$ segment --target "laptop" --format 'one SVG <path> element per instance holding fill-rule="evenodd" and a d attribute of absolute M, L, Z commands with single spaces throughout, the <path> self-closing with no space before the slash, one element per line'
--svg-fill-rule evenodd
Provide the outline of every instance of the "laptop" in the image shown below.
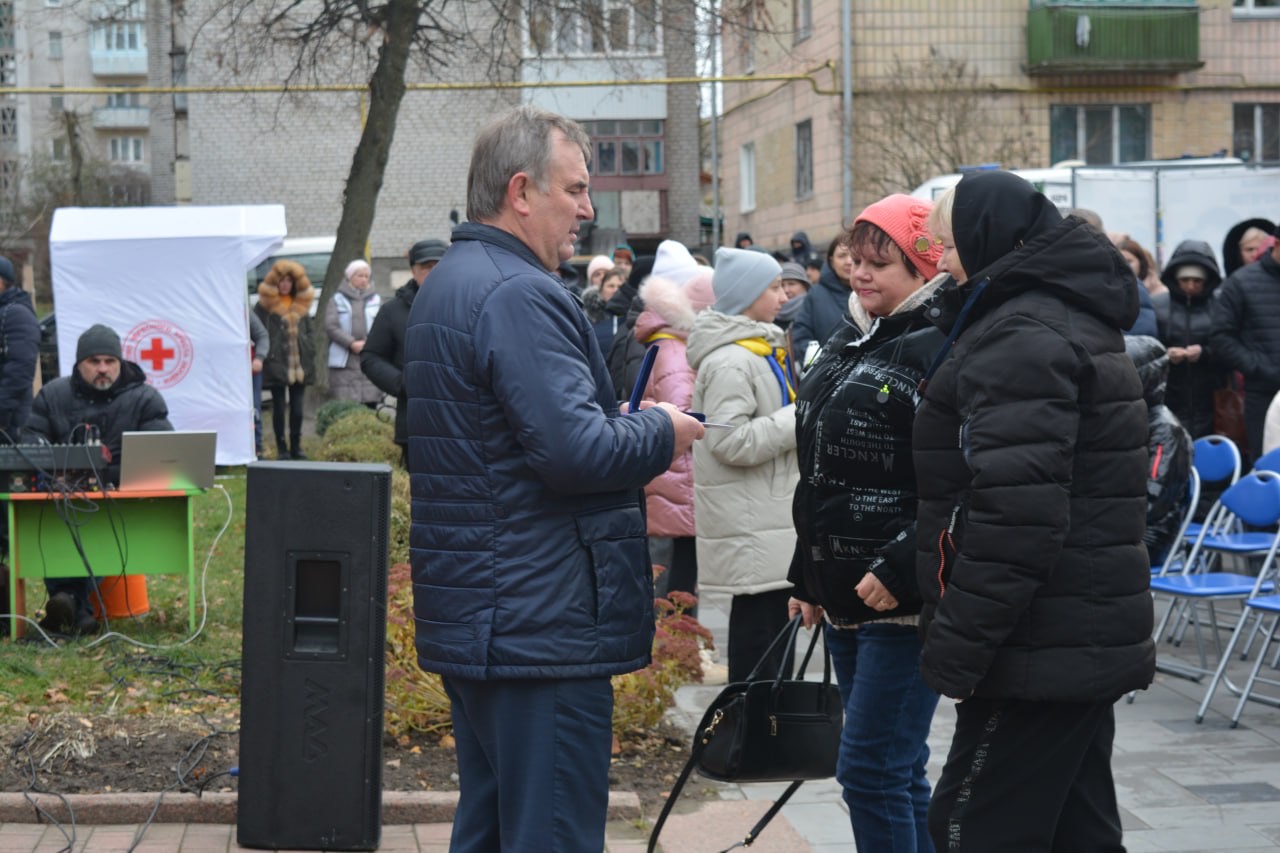
<path fill-rule="evenodd" d="M 119 490 L 123 491 L 207 489 L 212 487 L 215 471 L 216 432 L 184 431 L 134 431 L 123 433 L 122 438 Z"/>

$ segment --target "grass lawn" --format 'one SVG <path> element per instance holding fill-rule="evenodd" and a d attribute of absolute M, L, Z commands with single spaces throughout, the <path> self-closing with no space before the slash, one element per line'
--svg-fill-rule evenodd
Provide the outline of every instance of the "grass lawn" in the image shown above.
<path fill-rule="evenodd" d="M 148 576 L 147 587 L 150 611 L 146 616 L 111 620 L 111 630 L 125 637 L 89 638 L 49 646 L 32 626 L 27 625 L 27 642 L 0 641 L 0 719 L 15 721 L 23 715 L 61 711 L 84 714 L 238 715 L 241 647 L 243 553 L 245 525 L 245 468 L 227 468 L 214 489 L 193 498 L 195 514 L 195 564 L 197 575 L 197 627 L 201 621 L 200 576 L 203 569 L 207 612 L 203 630 L 192 640 L 187 621 L 187 580 L 179 575 Z M 43 583 L 27 581 L 25 599 L 27 615 L 36 620 L 47 598 Z M 225 524 L 227 528 L 211 552 L 214 541 Z M 151 648 L 127 642 L 126 637 Z"/>

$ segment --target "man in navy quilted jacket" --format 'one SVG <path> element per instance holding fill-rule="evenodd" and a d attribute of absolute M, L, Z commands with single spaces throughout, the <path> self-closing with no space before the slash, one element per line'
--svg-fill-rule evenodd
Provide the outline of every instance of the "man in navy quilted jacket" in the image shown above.
<path fill-rule="evenodd" d="M 577 123 L 532 107 L 520 107 L 498 118 L 477 137 L 468 178 L 468 217 L 412 307 L 406 335 L 405 380 L 408 397 L 408 458 L 412 492 L 411 542 L 419 664 L 441 675 L 452 706 L 461 788 L 451 851 L 592 851 L 604 848 L 613 701 L 610 677 L 648 665 L 654 629 L 652 577 L 647 547 L 643 487 L 704 434 L 701 423 L 666 403 L 622 416 L 596 336 L 577 299 L 553 272 L 572 255 L 581 223 L 594 218 L 588 191 L 590 142 Z"/>

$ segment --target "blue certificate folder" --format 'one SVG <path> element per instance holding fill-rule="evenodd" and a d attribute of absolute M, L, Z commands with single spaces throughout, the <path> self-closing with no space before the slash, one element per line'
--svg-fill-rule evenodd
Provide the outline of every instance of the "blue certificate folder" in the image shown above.
<path fill-rule="evenodd" d="M 632 390 L 629 400 L 628 413 L 639 412 L 645 389 L 651 375 L 658 352 L 659 344 L 655 343 L 647 347 L 635 385 Z M 704 413 L 689 411 L 684 413 L 704 423 L 708 427 L 723 429 L 734 429 L 732 425 L 707 422 Z"/>
<path fill-rule="evenodd" d="M 628 413 L 638 412 L 643 399 L 643 395 L 651 375 L 658 352 L 658 344 L 654 343 L 648 347 L 643 358 L 639 374 L 629 399 Z"/>

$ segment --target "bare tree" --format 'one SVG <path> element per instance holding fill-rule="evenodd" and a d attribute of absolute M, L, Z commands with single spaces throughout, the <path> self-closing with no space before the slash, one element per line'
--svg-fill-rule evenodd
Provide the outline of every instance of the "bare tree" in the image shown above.
<path fill-rule="evenodd" d="M 948 58 L 933 52 L 924 62 L 908 63 L 896 57 L 885 85 L 857 98 L 854 112 L 855 172 L 863 185 L 878 195 L 909 191 L 935 175 L 954 172 L 958 166 L 995 161 L 1006 166 L 1025 166 L 1037 153 L 1028 120 L 1009 125 L 994 115 L 992 93 L 980 84 L 976 69 L 963 60 Z"/>
<path fill-rule="evenodd" d="M 53 215 L 57 208 L 67 206 L 98 207 L 149 204 L 150 178 L 142 171 L 109 163 L 87 151 L 81 133 L 84 116 L 72 110 L 65 110 L 54 116 L 54 124 L 65 141 L 65 158 L 58 160 L 44 154 L 33 156 L 22 161 L 18 174 L 0 203 L 0 244 L 30 245 L 37 300 L 42 303 L 52 302 L 48 242 Z"/>

